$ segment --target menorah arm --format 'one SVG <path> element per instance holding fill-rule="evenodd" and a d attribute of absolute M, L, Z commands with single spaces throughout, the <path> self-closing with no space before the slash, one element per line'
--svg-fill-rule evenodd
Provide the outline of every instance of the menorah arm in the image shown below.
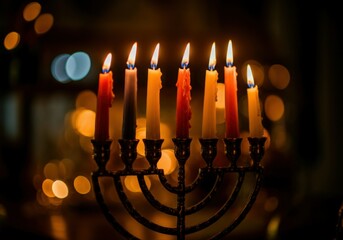
<path fill-rule="evenodd" d="M 223 216 L 232 205 L 235 201 L 239 193 L 243 183 L 245 175 L 245 172 L 241 171 L 240 172 L 236 172 L 238 173 L 238 177 L 233 191 L 232 192 L 230 196 L 222 207 L 211 217 L 208 220 L 193 226 L 187 227 L 185 229 L 185 233 L 187 234 L 196 232 L 208 227 L 214 223 Z"/>
<path fill-rule="evenodd" d="M 172 208 L 165 205 L 159 202 L 152 194 L 149 190 L 146 184 L 144 177 L 144 175 L 139 175 L 137 176 L 139 184 L 143 194 L 151 205 L 162 212 L 163 212 L 170 215 L 177 216 L 178 213 L 176 208 Z"/>
<path fill-rule="evenodd" d="M 161 183 L 164 187 L 167 190 L 172 193 L 178 194 L 180 192 L 177 186 L 174 186 L 170 184 L 164 174 L 159 174 L 158 176 Z"/>
<path fill-rule="evenodd" d="M 263 167 L 259 167 L 255 170 L 257 171 L 257 176 L 256 183 L 254 189 L 254 190 L 251 194 L 250 200 L 248 202 L 236 219 L 229 225 L 223 230 L 219 233 L 216 234 L 210 238 L 210 240 L 214 240 L 221 239 L 229 233 L 234 229 L 241 223 L 248 213 L 252 207 L 255 201 L 262 184 L 263 178 Z"/>
<path fill-rule="evenodd" d="M 202 199 L 202 200 L 195 204 L 186 208 L 185 210 L 185 214 L 188 215 L 196 212 L 203 208 L 213 199 L 213 195 L 215 194 L 218 187 L 222 181 L 223 179 L 223 172 L 216 175 L 216 178 L 211 190 L 209 192 L 206 196 L 206 197 Z M 204 172 L 202 171 L 201 171 L 202 173 Z M 202 168 L 201 170 L 203 170 Z"/>
<path fill-rule="evenodd" d="M 184 193 L 188 193 L 192 191 L 205 179 L 204 176 L 205 176 L 207 172 L 200 168 L 197 176 L 193 182 L 190 185 L 186 186 L 185 185 Z M 159 173 L 158 175 L 161 183 L 165 188 L 167 190 L 172 193 L 178 194 L 181 191 L 179 187 L 175 185 L 176 186 L 171 185 L 168 181 L 164 174 Z"/>
<path fill-rule="evenodd" d="M 162 226 L 150 221 L 139 213 L 131 203 L 126 195 L 124 191 L 123 186 L 120 175 L 114 175 L 113 178 L 115 187 L 118 194 L 119 198 L 129 214 L 136 220 L 143 225 L 148 228 L 158 232 L 161 233 L 172 235 L 176 235 L 177 233 L 177 228 L 174 228 Z"/>
<path fill-rule="evenodd" d="M 95 196 L 98 203 L 101 208 L 102 211 L 107 220 L 114 228 L 118 230 L 118 232 L 122 234 L 125 238 L 135 240 L 139 240 L 139 238 L 135 237 L 119 224 L 111 213 L 110 209 L 108 208 L 102 195 L 100 186 L 99 181 L 99 177 L 98 172 L 93 172 L 92 175 L 92 179 Z"/>
<path fill-rule="evenodd" d="M 203 169 L 199 169 L 198 175 L 197 176 L 193 182 L 189 185 L 188 184 L 185 188 L 185 193 L 187 193 L 191 192 L 205 179 L 204 176 L 206 176 L 207 172 Z"/>

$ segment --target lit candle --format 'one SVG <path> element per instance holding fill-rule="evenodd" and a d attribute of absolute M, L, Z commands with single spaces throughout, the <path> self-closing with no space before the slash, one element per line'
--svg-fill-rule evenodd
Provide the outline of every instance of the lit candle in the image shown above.
<path fill-rule="evenodd" d="M 216 109 L 215 104 L 217 97 L 217 87 L 218 73 L 215 69 L 216 60 L 215 51 L 215 43 L 213 43 L 210 57 L 209 62 L 209 70 L 206 70 L 205 85 L 204 102 L 203 107 L 203 111 L 202 134 L 202 138 L 216 138 Z"/>
<path fill-rule="evenodd" d="M 151 69 L 148 69 L 147 91 L 146 112 L 146 139 L 160 139 L 160 90 L 162 87 L 161 78 L 162 74 L 160 68 L 156 69 L 158 60 L 159 48 L 159 43 L 158 43 L 153 54 L 151 61 Z"/>
<path fill-rule="evenodd" d="M 190 81 L 191 81 L 189 68 L 187 68 L 189 61 L 190 44 L 188 43 L 185 50 L 181 64 L 181 68 L 179 68 L 178 73 L 178 77 L 176 85 L 177 87 L 177 92 L 176 115 L 176 138 L 189 138 L 189 133 L 191 114 L 191 105 L 190 107 L 191 93 L 190 95 L 191 88 Z"/>
<path fill-rule="evenodd" d="M 262 125 L 262 121 L 259 98 L 258 89 L 257 85 L 254 84 L 254 80 L 250 65 L 247 65 L 247 83 L 248 87 L 247 91 L 248 99 L 249 124 L 250 137 L 262 137 L 263 135 L 264 130 Z"/>
<path fill-rule="evenodd" d="M 110 68 L 112 56 L 110 52 L 106 58 L 103 64 L 102 69 L 102 73 L 99 74 L 98 92 L 97 103 L 94 139 L 98 141 L 105 141 L 109 139 L 109 109 L 112 105 L 112 101 L 114 97 L 113 90 L 112 92 L 113 84 L 112 71 L 109 70 Z"/>
<path fill-rule="evenodd" d="M 133 45 L 127 61 L 127 69 L 125 69 L 125 80 L 124 95 L 123 114 L 122 137 L 124 139 L 131 139 L 131 140 L 136 138 L 136 122 L 137 100 L 137 68 L 135 68 L 135 62 L 137 46 L 137 43 L 134 43 Z"/>
<path fill-rule="evenodd" d="M 233 57 L 232 44 L 231 39 L 228 44 L 226 63 L 227 66 L 224 66 L 225 91 L 225 108 L 226 130 L 226 138 L 235 138 L 239 137 L 239 126 L 238 115 L 237 92 L 237 78 L 236 80 L 237 75 L 236 68 L 233 64 Z"/>

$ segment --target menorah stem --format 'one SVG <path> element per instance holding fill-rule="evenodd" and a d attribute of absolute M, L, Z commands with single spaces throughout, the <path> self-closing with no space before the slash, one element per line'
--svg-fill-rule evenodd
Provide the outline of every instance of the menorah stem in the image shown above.
<path fill-rule="evenodd" d="M 185 164 L 190 155 L 190 144 L 192 140 L 191 138 L 173 138 L 174 146 L 174 152 L 179 164 L 178 179 L 178 184 L 177 205 L 177 209 L 178 213 L 177 218 L 177 239 L 180 240 L 184 240 L 185 236 Z"/>
<path fill-rule="evenodd" d="M 177 206 L 178 216 L 177 222 L 178 232 L 177 239 L 179 240 L 183 240 L 185 235 L 185 173 L 184 164 L 180 164 L 179 166 L 178 179 L 178 187 L 180 191 L 177 197 L 177 202 L 178 202 Z"/>

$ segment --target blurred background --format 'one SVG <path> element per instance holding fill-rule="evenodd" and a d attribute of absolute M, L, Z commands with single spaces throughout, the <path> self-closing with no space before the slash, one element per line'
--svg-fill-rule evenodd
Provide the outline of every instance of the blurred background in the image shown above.
<path fill-rule="evenodd" d="M 161 137 L 165 139 L 160 167 L 164 169 L 171 184 L 177 182 L 177 170 L 171 138 L 175 137 L 175 114 L 177 74 L 186 44 L 190 42 L 191 100 L 192 114 L 190 134 L 192 138 L 191 156 L 186 166 L 187 182 L 191 182 L 204 164 L 201 158 L 198 139 L 201 134 L 202 110 L 205 74 L 208 64 L 212 43 L 216 42 L 218 81 L 217 126 L 218 138 L 223 138 L 225 131 L 223 92 L 223 75 L 228 41 L 232 39 L 234 60 L 237 71 L 240 131 L 243 138 L 242 149 L 242 161 L 248 158 L 248 124 L 246 90 L 246 65 L 250 64 L 259 90 L 265 134 L 267 138 L 265 158 L 261 161 L 265 168 L 265 178 L 262 189 L 252 209 L 241 225 L 228 235 L 228 239 L 291 239 L 296 237 L 324 239 L 334 239 L 338 213 L 343 197 L 343 160 L 341 155 L 342 115 L 341 73 L 343 32 L 340 10 L 334 0 L 321 5 L 310 5 L 293 0 L 227 1 L 222 0 L 202 1 L 167 1 L 141 0 L 137 1 L 51 0 L 38 1 L 22 0 L 2 0 L 0 4 L 0 67 L 1 71 L 0 104 L 0 239 L 12 239 L 16 237 L 31 236 L 35 239 L 84 239 L 121 239 L 120 235 L 107 222 L 95 200 L 91 180 L 91 172 L 97 169 L 93 159 L 91 141 L 94 131 L 98 77 L 107 52 L 113 55 L 111 67 L 114 80 L 113 90 L 115 97 L 110 112 L 110 136 L 113 140 L 108 168 L 114 170 L 122 168 L 117 141 L 121 136 L 124 75 L 127 58 L 133 43 L 137 41 L 138 97 L 137 139 L 145 138 L 145 112 L 147 73 L 155 45 L 160 42 L 158 66 L 162 72 L 161 107 Z M 130 220 L 117 199 L 110 183 L 103 181 L 104 193 L 119 218 L 141 238 L 172 239 L 168 236 L 156 236 Z M 145 205 L 135 179 L 126 178 L 124 182 L 128 196 L 134 198 L 138 208 Z M 219 140 L 216 164 L 225 164 L 223 143 Z M 144 167 L 144 149 L 141 141 L 138 146 L 137 167 Z M 150 178 L 147 182 L 152 191 L 161 192 L 157 179 Z M 208 239 L 214 228 L 188 239 Z M 168 224 L 168 219 L 151 214 L 151 219 Z M 248 180 L 244 190 L 248 191 L 253 182 Z M 160 194 L 168 204 L 169 198 Z"/>

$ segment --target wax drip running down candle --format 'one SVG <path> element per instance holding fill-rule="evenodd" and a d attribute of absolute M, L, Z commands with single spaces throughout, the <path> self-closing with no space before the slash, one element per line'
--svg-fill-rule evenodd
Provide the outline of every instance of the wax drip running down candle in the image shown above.
<path fill-rule="evenodd" d="M 160 90 L 162 87 L 161 78 L 162 74 L 160 68 L 156 69 L 157 67 L 159 50 L 160 44 L 158 43 L 153 54 L 151 61 L 151 69 L 148 69 L 147 91 L 146 112 L 146 139 L 160 139 Z"/>
<path fill-rule="evenodd" d="M 255 85 L 253 76 L 251 68 L 249 64 L 247 66 L 247 81 L 248 89 L 247 87 L 248 102 L 249 124 L 250 137 L 262 137 L 264 132 L 264 130 L 262 124 L 262 119 L 260 105 L 258 89 L 258 85 Z"/>
<path fill-rule="evenodd" d="M 191 98 L 191 94 L 190 92 L 192 88 L 190 84 L 191 82 L 190 74 L 190 70 L 188 67 L 189 61 L 190 47 L 190 43 L 188 43 L 185 50 L 181 63 L 181 67 L 178 71 L 178 77 L 176 85 L 177 87 L 177 92 L 176 115 L 176 138 L 189 138 L 189 128 L 191 127 L 190 122 L 192 112 L 191 111 L 191 107 L 190 102 Z"/>
<path fill-rule="evenodd" d="M 209 62 L 208 70 L 206 70 L 205 83 L 205 89 L 203 107 L 202 133 L 202 138 L 216 138 L 216 108 L 215 104 L 217 99 L 217 87 L 218 73 L 215 69 L 216 62 L 215 45 L 213 42 Z"/>
<path fill-rule="evenodd" d="M 233 59 L 232 42 L 233 41 L 229 40 L 227 52 L 226 63 L 227 66 L 224 66 L 224 71 L 225 93 L 225 110 L 226 130 L 225 134 L 227 138 L 235 138 L 239 137 L 239 127 L 238 114 L 237 91 L 237 78 L 236 80 L 237 75 L 236 68 L 233 64 Z"/>
<path fill-rule="evenodd" d="M 136 138 L 136 123 L 137 101 L 137 69 L 135 66 L 135 62 L 137 47 L 137 41 L 133 45 L 127 61 L 127 69 L 125 69 L 125 81 L 124 94 L 123 115 L 122 138 L 125 139 L 131 139 L 131 140 Z"/>
<path fill-rule="evenodd" d="M 95 128 L 94 139 L 98 141 L 105 141 L 109 139 L 109 109 L 112 105 L 112 102 L 114 98 L 113 90 L 113 84 L 112 71 L 110 71 L 110 67 L 113 54 L 109 53 L 106 58 L 103 64 L 102 69 L 102 73 L 99 74 L 98 92 L 97 101 L 96 117 L 95 124 Z"/>

